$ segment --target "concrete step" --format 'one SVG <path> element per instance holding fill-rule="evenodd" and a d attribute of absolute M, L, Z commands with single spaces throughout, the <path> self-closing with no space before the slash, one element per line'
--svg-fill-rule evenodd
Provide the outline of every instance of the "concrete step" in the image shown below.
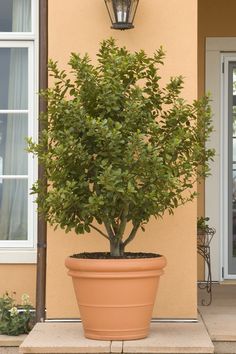
<path fill-rule="evenodd" d="M 216 307 L 212 308 L 200 308 L 200 312 L 205 325 L 207 328 L 212 341 L 221 342 L 236 342 L 236 308 L 229 308 L 226 306 L 221 306 L 220 308 Z M 231 313 L 228 312 L 231 311 Z"/>
<path fill-rule="evenodd" d="M 230 314 L 227 313 L 228 309 L 225 309 L 225 312 L 223 311 L 221 306 L 221 313 L 218 309 L 215 313 L 210 313 L 209 314 L 210 310 L 203 310 L 204 314 L 203 318 L 209 334 L 212 341 L 214 345 L 215 351 L 216 354 L 236 354 L 236 315 L 235 310 Z"/>
<path fill-rule="evenodd" d="M 37 324 L 25 340 L 20 347 L 20 353 L 27 354 L 40 354 L 44 353 L 51 354 L 64 354 L 95 353 L 99 354 L 112 353 L 134 353 L 138 354 L 169 353 L 208 353 L 206 354 L 214 353 L 214 347 L 203 324 L 200 320 L 198 323 L 152 323 L 149 337 L 141 340 L 127 341 L 103 341 L 91 340 L 84 338 L 83 331 L 81 323 L 41 323 Z"/>
<path fill-rule="evenodd" d="M 214 348 L 214 353 L 219 354 L 236 354 L 236 342 L 234 341 L 213 341 Z"/>
<path fill-rule="evenodd" d="M 215 347 L 215 353 L 224 354 L 236 354 L 236 288 L 235 284 L 230 284 L 228 281 L 223 284 L 213 284 L 213 300 L 211 306 L 199 306 L 199 311 L 213 343 Z M 205 295 L 205 291 L 199 291 L 199 295 L 201 296 Z"/>
<path fill-rule="evenodd" d="M 18 354 L 19 352 L 19 347 L 26 337 L 26 335 L 13 336 L 1 335 L 0 336 L 0 354 Z"/>

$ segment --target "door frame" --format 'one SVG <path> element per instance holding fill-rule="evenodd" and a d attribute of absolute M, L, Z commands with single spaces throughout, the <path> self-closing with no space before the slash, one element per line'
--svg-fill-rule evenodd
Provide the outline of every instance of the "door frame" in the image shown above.
<path fill-rule="evenodd" d="M 230 195 L 230 183 L 232 183 L 232 173 L 230 173 L 230 166 L 231 162 L 230 160 L 232 152 L 229 144 L 230 144 L 229 137 L 231 131 L 232 134 L 232 129 L 229 125 L 229 120 L 225 118 L 229 117 L 229 72 L 230 62 L 236 63 L 236 50 L 235 52 L 225 53 L 221 53 L 222 72 L 221 87 L 222 87 L 221 94 L 223 130 L 222 142 L 222 146 L 223 160 L 225 163 L 225 169 L 223 169 L 224 181 L 223 187 L 223 192 L 226 197 L 225 204 L 227 201 L 227 222 L 225 219 L 224 234 L 225 235 L 233 233 L 232 224 L 229 227 L 230 217 L 230 213 L 232 217 L 232 208 L 230 205 L 232 201 Z M 236 274 L 230 274 L 229 269 L 229 243 L 230 241 L 229 236 L 223 238 L 224 252 L 223 258 L 225 278 L 228 279 L 236 279 Z M 235 259 L 233 262 L 235 267 Z"/>
<path fill-rule="evenodd" d="M 216 234 L 213 239 L 211 245 L 211 253 L 212 277 L 214 281 L 222 281 L 225 279 L 236 279 L 236 275 L 228 275 L 228 237 L 223 237 L 228 234 L 228 159 L 224 157 L 228 156 L 228 132 L 227 121 L 223 119 L 228 109 L 228 103 L 223 105 L 223 90 L 225 83 L 224 67 L 223 63 L 226 53 L 236 53 L 236 37 L 208 37 L 206 40 L 206 51 L 205 90 L 211 94 L 211 104 L 213 116 L 213 122 L 214 130 L 207 146 L 216 149 L 216 154 L 214 160 L 211 164 L 211 176 L 206 179 L 205 186 L 205 214 L 210 217 L 210 226 L 216 227 Z"/>

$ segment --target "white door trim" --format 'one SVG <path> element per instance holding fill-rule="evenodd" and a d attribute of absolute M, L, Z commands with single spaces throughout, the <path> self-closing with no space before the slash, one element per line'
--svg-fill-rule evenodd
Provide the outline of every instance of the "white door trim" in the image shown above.
<path fill-rule="evenodd" d="M 205 180 L 205 214 L 210 217 L 210 226 L 216 227 L 216 234 L 213 239 L 211 245 L 211 254 L 212 276 L 213 280 L 217 281 L 221 281 L 225 279 L 236 279 L 236 277 L 228 274 L 226 266 L 226 253 L 224 240 L 223 236 L 228 234 L 228 194 L 225 190 L 227 187 L 228 182 L 226 181 L 228 168 L 228 161 L 224 158 L 228 144 L 224 143 L 228 140 L 228 130 L 222 118 L 225 113 L 225 105 L 222 104 L 223 84 L 222 66 L 223 52 L 236 52 L 236 37 L 219 37 L 209 38 L 206 39 L 206 82 L 205 86 L 206 92 L 210 92 L 212 101 L 211 103 L 213 116 L 214 131 L 209 142 L 209 147 L 213 147 L 216 151 L 215 158 L 211 165 L 211 176 Z"/>
<path fill-rule="evenodd" d="M 228 95 L 229 81 L 229 62 L 236 62 L 236 52 L 232 53 L 225 53 L 221 53 L 221 60 L 224 70 L 222 70 L 221 89 L 222 115 L 222 127 L 223 129 L 221 134 L 222 138 L 222 163 L 223 167 L 222 172 L 223 178 L 223 182 L 222 186 L 224 211 L 223 228 L 224 232 L 223 235 L 227 235 L 230 231 L 228 230 L 229 218 L 228 213 L 230 213 L 228 196 L 229 184 L 230 179 L 232 175 L 229 176 L 230 166 L 229 167 L 228 148 L 229 130 L 232 130 L 228 123 L 229 111 L 229 105 L 228 101 L 229 99 Z M 226 279 L 236 279 L 236 274 L 229 274 L 229 237 L 223 237 L 223 255 L 224 277 Z"/>

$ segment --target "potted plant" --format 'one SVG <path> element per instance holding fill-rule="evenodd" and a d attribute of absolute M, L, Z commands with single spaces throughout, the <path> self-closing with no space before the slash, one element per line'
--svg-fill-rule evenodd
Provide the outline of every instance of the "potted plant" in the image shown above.
<path fill-rule="evenodd" d="M 198 218 L 197 219 L 197 242 L 199 247 L 204 247 L 209 246 L 212 239 L 216 232 L 215 228 L 209 226 L 208 223 L 210 219 L 209 217 L 200 217 Z"/>
<path fill-rule="evenodd" d="M 87 55 L 72 54 L 69 64 L 72 69 L 69 75 L 63 70 L 59 70 L 57 63 L 49 61 L 50 74 L 53 78 L 54 86 L 42 92 L 48 104 L 47 113 L 41 116 L 48 124 L 37 144 L 29 140 L 29 151 L 38 156 L 39 161 L 44 167 L 48 188 L 39 180 L 33 187 L 33 191 L 36 195 L 39 211 L 51 225 L 59 226 L 67 232 L 74 230 L 78 235 L 95 230 L 108 241 L 110 252 L 76 254 L 66 259 L 66 265 L 72 277 L 86 337 L 98 339 L 135 339 L 147 336 L 154 301 L 159 279 L 166 262 L 165 257 L 156 254 L 134 253 L 126 253 L 126 247 L 135 237 L 139 229 L 143 230 L 151 217 L 162 217 L 166 212 L 173 214 L 175 208 L 193 199 L 197 195 L 191 188 L 198 177 L 206 176 L 209 172 L 208 161 L 213 157 L 213 151 L 205 148 L 204 144 L 212 129 L 210 121 L 210 110 L 207 97 L 188 105 L 180 96 L 183 83 L 182 77 L 171 78 L 168 84 L 161 88 L 159 69 L 163 63 L 164 53 L 161 47 L 151 58 L 142 50 L 132 53 L 124 47 L 118 47 L 112 38 L 102 42 L 97 56 L 98 64 L 94 66 Z"/>

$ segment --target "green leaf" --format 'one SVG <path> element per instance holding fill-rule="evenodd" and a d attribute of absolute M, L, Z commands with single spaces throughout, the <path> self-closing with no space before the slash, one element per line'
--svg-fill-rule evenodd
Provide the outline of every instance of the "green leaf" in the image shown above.
<path fill-rule="evenodd" d="M 32 193 L 36 195 L 39 211 L 50 224 L 61 227 L 67 232 L 74 230 L 78 234 L 92 231 L 89 225 L 96 219 L 100 234 L 104 236 L 104 228 L 110 236 L 122 243 L 131 227 L 137 232 L 137 225 L 143 227 L 151 217 L 161 218 L 167 212 L 173 214 L 178 205 L 192 201 L 195 196 L 192 187 L 194 182 L 209 175 L 209 162 L 214 158 L 214 151 L 205 147 L 212 130 L 209 97 L 205 96 L 191 103 L 185 101 L 181 95 L 183 84 L 183 76 L 171 77 L 165 87 L 161 86 L 161 69 L 165 55 L 162 47 L 152 55 L 148 55 L 144 50 L 133 52 L 124 47 L 119 47 L 113 38 L 102 41 L 97 57 L 97 65 L 86 55 L 71 53 L 68 72 L 59 69 L 57 62 L 49 60 L 49 73 L 52 78 L 52 86 L 40 93 L 47 103 L 47 112 L 39 118 L 48 127 L 42 133 L 38 143 L 28 139 L 28 151 L 38 157 L 40 163 L 45 169 L 45 178 L 48 188 L 40 179 L 32 188 Z"/>

